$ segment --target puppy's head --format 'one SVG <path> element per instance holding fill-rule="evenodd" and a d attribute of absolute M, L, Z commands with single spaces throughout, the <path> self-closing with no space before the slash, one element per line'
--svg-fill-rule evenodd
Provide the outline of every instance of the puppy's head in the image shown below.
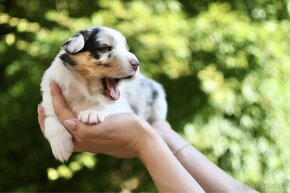
<path fill-rule="evenodd" d="M 118 88 L 118 84 L 121 80 L 132 78 L 138 70 L 139 62 L 135 55 L 129 52 L 126 40 L 120 32 L 107 27 L 97 27 L 84 30 L 82 30 L 62 45 L 62 49 L 65 51 L 60 55 L 60 59 L 77 74 L 89 82 L 102 82 L 104 95 L 116 101 L 120 96 L 120 92 Z"/>

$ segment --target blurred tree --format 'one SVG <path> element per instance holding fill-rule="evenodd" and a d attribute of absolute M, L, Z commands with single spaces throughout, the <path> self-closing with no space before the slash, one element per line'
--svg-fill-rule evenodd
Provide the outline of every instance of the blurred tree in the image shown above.
<path fill-rule="evenodd" d="M 187 1 L 183 0 L 153 1 L 108 1 L 104 0 L 94 1 L 85 0 L 81 1 L 55 0 L 42 1 L 20 0 L 0 0 L 0 139 L 2 147 L 0 151 L 0 191 L 26 192 L 35 191 L 157 191 L 144 167 L 136 160 L 120 160 L 107 156 L 84 153 L 74 155 L 68 163 L 62 164 L 54 160 L 48 144 L 39 131 L 36 116 L 36 107 L 40 100 L 39 84 L 42 74 L 56 55 L 62 43 L 79 30 L 96 25 L 105 25 L 121 31 L 127 38 L 132 51 L 137 55 L 142 64 L 143 73 L 161 82 L 166 89 L 169 106 L 168 118 L 172 125 L 194 145 L 221 167 L 242 181 L 263 192 L 280 191 L 289 192 L 290 168 L 288 163 L 290 155 L 288 148 L 290 144 L 290 135 L 289 130 L 290 115 L 289 46 L 289 2 L 281 0 L 253 1 Z"/>
<path fill-rule="evenodd" d="M 276 1 L 270 0 L 236 0 L 232 1 L 226 0 L 202 0 L 198 1 L 192 0 L 178 0 L 183 6 L 184 9 L 189 16 L 194 16 L 199 15 L 200 11 L 207 10 L 210 5 L 215 2 L 216 3 L 226 3 L 231 6 L 232 10 L 237 10 L 244 13 L 245 14 L 251 19 L 254 21 L 260 21 L 272 19 L 281 20 L 289 19 L 289 15 L 288 6 L 287 0 L 274 0 Z"/>

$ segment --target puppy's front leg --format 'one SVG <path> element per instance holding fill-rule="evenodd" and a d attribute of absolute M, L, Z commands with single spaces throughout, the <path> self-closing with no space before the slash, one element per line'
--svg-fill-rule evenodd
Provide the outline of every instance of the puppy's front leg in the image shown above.
<path fill-rule="evenodd" d="M 57 118 L 58 117 L 49 117 L 45 118 L 45 136 L 48 140 L 51 146 L 53 155 L 54 155 L 56 159 L 60 160 L 62 162 L 66 161 L 71 155 L 73 151 L 73 146 L 72 137 L 70 133 L 67 130 L 60 122 Z"/>
<path fill-rule="evenodd" d="M 108 116 L 107 113 L 106 113 L 99 111 L 98 111 L 94 109 L 89 109 L 87 110 L 81 111 L 78 116 L 78 119 L 82 122 L 88 124 L 98 124 L 104 121 L 105 117 Z"/>
<path fill-rule="evenodd" d="M 107 116 L 119 113 L 133 113 L 133 112 L 128 103 L 122 98 L 119 99 L 119 100 L 114 103 L 110 104 L 107 104 L 106 107 L 97 107 L 82 111 L 78 114 L 78 119 L 82 122 L 88 124 L 98 124 L 104 121 L 105 117 L 107 117 Z"/>

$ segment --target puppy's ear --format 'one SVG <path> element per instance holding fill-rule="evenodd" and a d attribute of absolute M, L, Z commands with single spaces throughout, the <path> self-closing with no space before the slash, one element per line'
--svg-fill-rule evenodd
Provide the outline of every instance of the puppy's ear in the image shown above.
<path fill-rule="evenodd" d="M 64 49 L 67 53 L 71 54 L 75 53 L 79 51 L 84 47 L 85 43 L 84 36 L 83 37 L 82 33 L 78 33 L 78 34 L 69 39 L 68 41 L 63 44 L 62 49 Z"/>

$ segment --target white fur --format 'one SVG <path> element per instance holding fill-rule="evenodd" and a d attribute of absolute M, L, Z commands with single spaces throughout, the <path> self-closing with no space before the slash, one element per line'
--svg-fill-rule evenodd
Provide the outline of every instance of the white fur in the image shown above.
<path fill-rule="evenodd" d="M 55 80 L 60 86 L 69 108 L 77 114 L 80 121 L 90 124 L 97 124 L 103 121 L 106 116 L 118 113 L 133 113 L 133 109 L 143 120 L 152 121 L 166 118 L 167 106 L 165 99 L 165 95 L 161 85 L 154 81 L 146 78 L 138 73 L 133 80 L 126 80 L 119 84 L 121 94 L 120 98 L 114 102 L 109 100 L 102 94 L 103 88 L 102 84 L 96 84 L 96 92 L 92 94 L 83 83 L 74 75 L 69 67 L 65 66 L 59 57 L 64 51 L 62 49 L 58 55 L 44 74 L 41 85 L 41 89 L 43 96 L 42 105 L 46 114 L 45 125 L 45 136 L 48 140 L 51 146 L 53 154 L 57 159 L 63 162 L 69 158 L 73 151 L 72 137 L 65 127 L 60 123 L 55 114 L 53 107 L 49 84 L 49 80 Z M 120 61 L 120 66 L 119 73 L 130 75 L 133 72 L 128 61 L 131 58 L 136 58 L 136 56 L 128 51 L 126 47 L 126 41 L 121 33 L 109 28 L 103 27 L 104 31 L 98 36 L 100 41 L 115 45 L 114 54 Z M 72 38 L 73 43 L 66 45 L 65 49 L 73 53 L 79 51 L 85 44 L 82 34 Z M 158 98 L 150 102 L 151 98 L 150 90 L 153 88 L 158 92 Z M 108 60 L 108 57 L 104 56 L 100 60 Z"/>

